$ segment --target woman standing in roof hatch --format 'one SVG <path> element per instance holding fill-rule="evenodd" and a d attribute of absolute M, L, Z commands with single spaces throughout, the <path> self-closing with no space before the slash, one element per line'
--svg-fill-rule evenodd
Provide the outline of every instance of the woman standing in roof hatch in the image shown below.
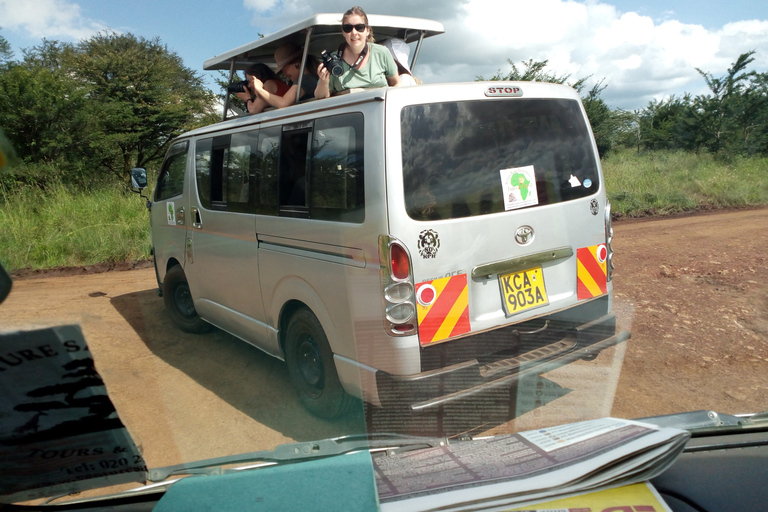
<path fill-rule="evenodd" d="M 315 98 L 327 98 L 333 93 L 352 88 L 368 88 L 390 86 L 396 86 L 400 84 L 396 65 L 390 51 L 380 45 L 374 44 L 373 34 L 366 14 L 360 7 L 354 6 L 346 12 L 342 18 L 342 29 L 345 42 L 339 49 L 343 71 L 341 76 L 332 76 L 322 63 L 318 68 L 319 81 L 315 93 Z"/>

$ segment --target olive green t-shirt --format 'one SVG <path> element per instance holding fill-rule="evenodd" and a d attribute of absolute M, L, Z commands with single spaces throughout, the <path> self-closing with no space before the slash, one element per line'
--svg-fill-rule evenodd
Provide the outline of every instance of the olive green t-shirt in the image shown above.
<path fill-rule="evenodd" d="M 387 77 L 391 77 L 397 75 L 397 68 L 393 58 L 389 50 L 383 46 L 377 44 L 369 43 L 369 57 L 368 61 L 362 69 L 357 69 L 353 68 L 342 60 L 343 73 L 339 78 L 331 74 L 329 86 L 332 92 L 339 92 L 346 89 L 357 88 L 371 88 L 388 86 Z"/>

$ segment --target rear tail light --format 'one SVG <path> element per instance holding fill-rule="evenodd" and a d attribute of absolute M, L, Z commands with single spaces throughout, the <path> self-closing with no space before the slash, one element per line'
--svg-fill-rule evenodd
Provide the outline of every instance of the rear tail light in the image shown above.
<path fill-rule="evenodd" d="M 405 250 L 404 247 L 397 243 L 390 244 L 390 268 L 392 277 L 397 280 L 403 280 L 408 279 L 410 272 L 410 264 L 408 255 Z"/>
<path fill-rule="evenodd" d="M 380 272 L 381 276 L 385 326 L 389 334 L 393 336 L 404 336 L 416 333 L 416 314 L 415 293 L 409 252 L 403 243 L 393 237 L 382 235 L 379 240 L 379 253 L 381 265 Z"/>

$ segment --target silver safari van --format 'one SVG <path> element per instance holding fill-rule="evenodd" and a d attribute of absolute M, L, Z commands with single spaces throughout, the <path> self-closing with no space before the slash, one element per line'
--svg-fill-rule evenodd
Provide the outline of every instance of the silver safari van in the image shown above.
<path fill-rule="evenodd" d="M 418 412 L 513 386 L 522 375 L 541 373 L 597 353 L 629 338 L 629 332 L 617 332 L 612 306 L 611 216 L 594 139 L 577 92 L 567 86 L 543 83 L 473 82 L 364 90 L 232 119 L 187 133 L 173 142 L 162 166 L 151 206 L 152 238 L 158 281 L 169 313 L 182 330 L 197 332 L 214 325 L 284 361 L 302 403 L 315 414 L 332 417 L 341 413 L 358 397 L 375 406 L 402 405 Z M 301 41 L 310 53 L 338 46 L 340 14 L 319 16 L 206 62 L 207 69 L 243 69 L 252 61 L 271 62 L 274 49 L 285 41 Z M 376 38 L 398 37 L 420 45 L 423 38 L 442 32 L 442 26 L 434 21 L 370 15 Z"/>

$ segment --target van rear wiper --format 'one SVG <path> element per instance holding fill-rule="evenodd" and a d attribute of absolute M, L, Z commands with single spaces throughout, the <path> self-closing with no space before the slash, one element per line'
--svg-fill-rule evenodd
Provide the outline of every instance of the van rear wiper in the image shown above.
<path fill-rule="evenodd" d="M 449 440 L 445 437 L 425 437 L 394 434 L 355 434 L 340 437 L 308 442 L 302 442 L 280 445 L 273 450 L 260 451 L 214 458 L 168 466 L 149 470 L 147 479 L 151 482 L 160 482 L 173 475 L 185 474 L 189 475 L 198 474 L 212 475 L 221 474 L 226 471 L 222 466 L 260 462 L 276 464 L 291 463 L 361 451 L 387 451 L 391 453 L 449 445 Z M 247 469 L 240 467 L 231 470 Z"/>

